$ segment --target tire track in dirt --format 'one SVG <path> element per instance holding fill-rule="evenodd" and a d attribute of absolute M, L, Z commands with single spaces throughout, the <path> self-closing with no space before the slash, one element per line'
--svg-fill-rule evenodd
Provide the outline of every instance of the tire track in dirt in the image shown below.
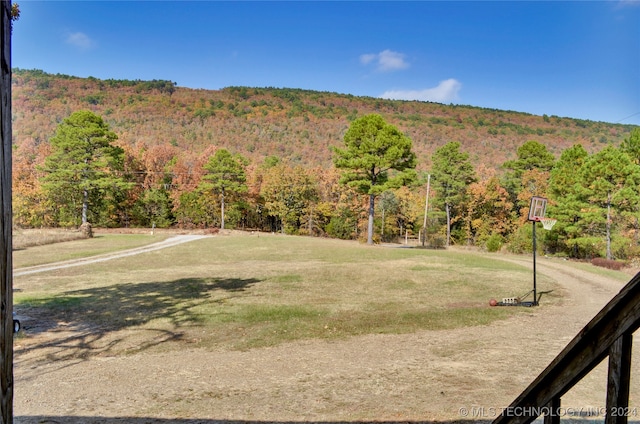
<path fill-rule="evenodd" d="M 14 277 L 26 275 L 66 268 L 91 264 L 149 252 L 175 246 L 184 243 L 207 237 L 203 235 L 178 235 L 162 241 L 139 247 L 120 251 L 113 253 L 108 253 L 89 257 L 58 262 L 51 264 L 40 265 L 15 269 L 13 273 Z"/>

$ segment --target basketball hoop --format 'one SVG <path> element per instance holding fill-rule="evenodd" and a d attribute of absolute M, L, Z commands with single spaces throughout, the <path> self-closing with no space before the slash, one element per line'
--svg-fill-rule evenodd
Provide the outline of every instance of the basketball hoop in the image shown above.
<path fill-rule="evenodd" d="M 534 196 L 531 200 L 528 219 L 530 221 L 538 221 L 543 218 L 544 218 L 547 204 L 547 199 L 542 197 Z"/>
<path fill-rule="evenodd" d="M 552 218 L 548 218 L 542 217 L 537 219 L 541 222 L 545 230 L 551 230 L 554 225 L 556 224 L 557 220 Z"/>
<path fill-rule="evenodd" d="M 547 203 L 547 199 L 542 197 L 534 196 L 531 199 L 528 220 L 532 222 L 532 237 L 533 269 L 533 299 L 532 306 L 538 306 L 536 274 L 536 222 L 541 222 L 545 230 L 551 230 L 557 221 L 556 219 L 546 218 L 545 215 Z"/>

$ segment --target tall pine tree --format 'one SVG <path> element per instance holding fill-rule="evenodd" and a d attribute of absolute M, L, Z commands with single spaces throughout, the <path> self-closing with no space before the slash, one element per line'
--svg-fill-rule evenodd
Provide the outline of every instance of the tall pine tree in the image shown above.
<path fill-rule="evenodd" d="M 605 239 L 605 255 L 607 259 L 612 259 L 612 234 L 614 227 L 619 226 L 624 215 L 637 212 L 639 200 L 638 189 L 640 185 L 640 168 L 634 164 L 627 154 L 619 149 L 612 146 L 607 147 L 588 158 L 582 168 L 583 187 L 581 195 L 590 205 L 584 217 L 591 225 L 593 235 L 603 234 Z"/>
<path fill-rule="evenodd" d="M 124 150 L 112 144 L 118 136 L 111 130 L 101 117 L 87 110 L 75 112 L 61 122 L 51 140 L 52 153 L 46 158 L 42 186 L 49 200 L 54 206 L 57 216 L 56 222 L 60 225 L 71 225 L 88 224 L 89 216 L 98 217 L 107 198 L 113 198 L 116 191 L 129 189 L 131 185 L 123 180 L 122 173 L 124 158 Z"/>
<path fill-rule="evenodd" d="M 459 214 L 461 219 L 463 215 L 461 208 L 459 211 L 458 207 L 463 202 L 467 187 L 471 184 L 476 181 L 475 171 L 469 159 L 469 154 L 466 152 L 460 152 L 460 142 L 450 142 L 435 150 L 432 156 L 432 171 L 433 183 L 438 192 L 437 198 L 444 206 L 446 214 L 446 227 L 447 231 L 446 242 L 446 246 L 450 245 L 452 219 L 452 214 Z"/>
<path fill-rule="evenodd" d="M 580 257 L 579 244 L 575 241 L 586 232 L 585 223 L 582 218 L 586 206 L 586 200 L 581 196 L 582 180 L 581 175 L 582 167 L 589 155 L 582 145 L 577 144 L 564 150 L 551 171 L 549 185 L 549 198 L 548 213 L 550 217 L 557 219 L 557 223 L 553 226 L 552 234 L 556 236 L 556 249 L 566 250 L 573 257 Z"/>
<path fill-rule="evenodd" d="M 415 180 L 416 157 L 412 150 L 412 141 L 394 126 L 385 122 L 381 116 L 376 114 L 369 114 L 353 121 L 344 136 L 345 149 L 334 148 L 334 163 L 336 167 L 343 170 L 340 182 L 355 188 L 360 194 L 364 194 L 369 196 L 367 242 L 373 245 L 373 229 L 375 205 L 375 198 L 390 188 L 397 188 Z"/>
<path fill-rule="evenodd" d="M 227 149 L 219 149 L 209 160 L 204 166 L 206 172 L 199 187 L 206 191 L 210 191 L 216 194 L 220 200 L 221 214 L 221 223 L 220 228 L 225 230 L 225 205 L 237 195 L 247 191 L 245 168 L 249 161 L 241 155 L 232 155 Z"/>

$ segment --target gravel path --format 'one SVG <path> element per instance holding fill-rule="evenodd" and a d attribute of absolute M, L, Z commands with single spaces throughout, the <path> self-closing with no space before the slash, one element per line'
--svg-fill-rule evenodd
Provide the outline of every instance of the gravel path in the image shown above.
<path fill-rule="evenodd" d="M 114 253 L 109 253 L 83 258 L 59 262 L 52 264 L 48 264 L 22 268 L 14 270 L 14 277 L 55 270 L 65 268 L 79 266 L 106 261 L 153 251 L 162 249 L 202 238 L 208 236 L 200 235 L 177 235 L 159 242 L 136 248 L 124 250 Z"/>

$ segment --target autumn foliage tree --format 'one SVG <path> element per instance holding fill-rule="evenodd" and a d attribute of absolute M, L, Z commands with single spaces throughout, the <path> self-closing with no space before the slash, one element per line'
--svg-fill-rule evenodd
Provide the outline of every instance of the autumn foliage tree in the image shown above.
<path fill-rule="evenodd" d="M 517 159 L 506 161 L 503 165 L 505 172 L 502 179 L 502 184 L 509 192 L 512 200 L 518 209 L 518 215 L 525 215 L 529 203 L 529 199 L 518 199 L 518 196 L 525 187 L 523 185 L 523 174 L 534 169 L 544 172 L 550 172 L 553 167 L 555 160 L 554 155 L 548 151 L 545 145 L 535 140 L 531 140 L 526 142 L 517 149 Z M 528 190 L 531 191 L 531 186 Z"/>
<path fill-rule="evenodd" d="M 55 225 L 47 211 L 51 209 L 46 198 L 43 193 L 38 170 L 44 166 L 44 159 L 49 153 L 48 144 L 43 143 L 36 145 L 35 140 L 29 138 L 14 150 L 12 179 L 13 193 L 13 210 L 14 224 L 21 227 L 45 227 Z"/>
<path fill-rule="evenodd" d="M 535 196 L 547 198 L 547 193 L 549 182 L 550 172 L 546 170 L 542 170 L 538 168 L 533 168 L 522 172 L 520 184 L 521 188 L 517 196 L 518 204 L 523 205 L 521 209 L 520 220 L 521 224 L 528 220 L 530 204 L 531 198 Z"/>
<path fill-rule="evenodd" d="M 266 170 L 261 189 L 261 195 L 265 202 L 266 211 L 280 221 L 280 228 L 283 233 L 296 233 L 306 224 L 308 228 L 311 208 L 318 198 L 317 184 L 314 178 L 310 175 L 300 166 L 290 166 L 284 163 L 279 163 Z"/>
<path fill-rule="evenodd" d="M 492 236 L 499 236 L 503 241 L 513 229 L 513 204 L 506 189 L 500 183 L 498 177 L 494 175 L 485 180 L 473 183 L 468 186 L 466 207 L 464 219 L 468 245 L 482 245 Z"/>

